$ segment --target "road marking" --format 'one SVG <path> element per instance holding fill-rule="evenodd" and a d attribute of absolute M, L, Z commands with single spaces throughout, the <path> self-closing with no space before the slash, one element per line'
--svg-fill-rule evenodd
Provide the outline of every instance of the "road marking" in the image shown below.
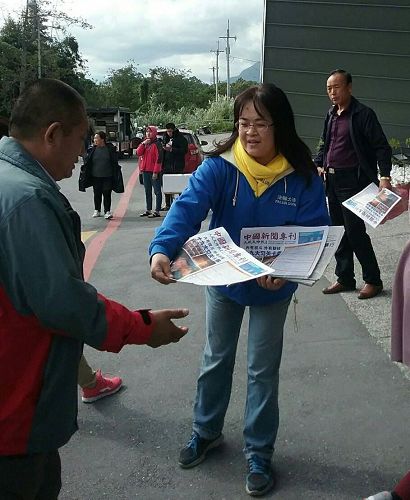
<path fill-rule="evenodd" d="M 113 215 L 113 219 L 110 219 L 105 230 L 93 239 L 87 249 L 84 262 L 84 277 L 86 281 L 88 281 L 93 269 L 104 246 L 109 237 L 118 229 L 127 210 L 133 190 L 139 178 L 139 170 L 137 166 L 131 175 Z"/>
<path fill-rule="evenodd" d="M 81 239 L 84 244 L 90 237 L 91 237 L 96 233 L 98 232 L 94 230 L 95 231 L 82 231 L 81 234 Z"/>

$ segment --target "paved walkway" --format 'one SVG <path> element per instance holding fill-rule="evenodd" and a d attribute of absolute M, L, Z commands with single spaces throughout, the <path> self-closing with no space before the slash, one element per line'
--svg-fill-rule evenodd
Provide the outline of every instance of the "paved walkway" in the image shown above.
<path fill-rule="evenodd" d="M 117 395 L 91 405 L 80 404 L 79 413 L 80 430 L 62 452 L 64 485 L 61 500 L 125 500 L 137 498 L 146 500 L 239 499 L 249 498 L 244 491 L 245 464 L 242 453 L 242 426 L 246 373 L 245 331 L 241 337 L 231 401 L 225 424 L 226 444 L 211 453 L 208 460 L 195 469 L 181 471 L 176 462 L 179 449 L 189 436 L 195 384 L 203 342 L 204 309 L 202 288 L 191 285 L 162 286 L 150 280 L 146 248 L 159 221 L 138 218 L 144 204 L 142 188 L 137 184 L 121 225 L 102 250 L 90 278 L 100 291 L 133 307 L 159 307 L 188 306 L 191 312 L 187 322 L 192 330 L 180 344 L 157 350 L 141 347 L 127 347 L 118 355 L 98 352 L 87 348 L 87 356 L 95 367 L 123 376 L 126 388 Z M 324 279 L 312 289 L 300 287 L 296 309 L 290 308 L 287 322 L 280 391 L 281 422 L 274 462 L 278 477 L 277 489 L 268 497 L 282 500 L 355 499 L 391 486 L 410 466 L 408 459 L 410 440 L 409 425 L 405 416 L 410 414 L 409 381 L 383 350 L 389 343 L 390 305 L 390 285 L 399 254 L 409 236 L 409 223 L 407 214 L 371 232 L 382 270 L 386 291 L 375 299 L 360 302 L 354 292 L 338 296 L 324 296 L 320 291 L 328 282 Z M 63 189 L 83 216 L 84 230 L 102 232 L 107 224 L 103 219 L 91 219 L 92 193 L 78 193 L 75 179 L 63 182 Z M 123 162 L 125 179 L 133 171 L 131 163 Z M 330 268 L 326 278 L 334 280 Z"/>

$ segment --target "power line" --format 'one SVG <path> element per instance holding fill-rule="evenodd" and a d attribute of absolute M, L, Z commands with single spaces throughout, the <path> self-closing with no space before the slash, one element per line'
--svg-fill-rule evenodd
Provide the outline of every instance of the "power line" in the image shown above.
<path fill-rule="evenodd" d="M 235 56 L 231 56 L 232 59 L 242 60 L 245 61 L 257 63 L 260 63 L 260 60 L 252 60 L 248 59 Z"/>

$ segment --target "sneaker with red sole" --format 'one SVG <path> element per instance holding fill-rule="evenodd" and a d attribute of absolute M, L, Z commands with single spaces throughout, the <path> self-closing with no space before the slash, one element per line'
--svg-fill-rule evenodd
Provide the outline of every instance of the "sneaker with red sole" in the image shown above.
<path fill-rule="evenodd" d="M 122 386 L 122 379 L 119 377 L 113 377 L 103 376 L 101 370 L 97 370 L 96 375 L 96 385 L 91 388 L 82 388 L 82 402 L 87 403 L 91 403 L 96 401 L 107 396 L 114 394 L 119 391 Z"/>

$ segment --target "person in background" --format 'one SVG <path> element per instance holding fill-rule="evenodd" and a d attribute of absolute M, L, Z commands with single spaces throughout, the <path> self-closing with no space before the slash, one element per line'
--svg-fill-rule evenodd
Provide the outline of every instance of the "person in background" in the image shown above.
<path fill-rule="evenodd" d="M 366 498 L 365 500 L 410 500 L 410 470 L 405 475 L 394 488 L 391 492 L 386 491 L 380 492 L 371 496 Z"/>
<path fill-rule="evenodd" d="M 84 152 L 84 142 L 88 126 L 84 102 L 77 91 L 60 81 L 52 79 L 40 79 L 25 88 L 14 106 L 10 121 L 10 136 L 0 139 L 0 365 L 1 393 L 0 418 L 0 499 L 57 500 L 61 486 L 61 467 L 59 448 L 67 443 L 77 429 L 77 389 L 78 371 L 84 342 L 99 350 L 118 352 L 126 345 L 143 344 L 155 347 L 177 341 L 188 332 L 186 327 L 177 327 L 171 319 L 185 317 L 189 312 L 185 309 L 151 311 L 146 309 L 133 311 L 101 294 L 83 278 L 83 263 L 85 248 L 81 240 L 81 220 L 59 188 L 57 182 L 72 175 L 78 156 Z"/>
<path fill-rule="evenodd" d="M 355 254 L 361 265 L 364 284 L 358 295 L 358 299 L 368 299 L 379 295 L 383 289 L 380 271 L 370 237 L 367 233 L 364 221 L 347 208 L 342 203 L 373 182 L 384 188 L 391 189 L 391 150 L 375 112 L 352 96 L 352 75 L 341 68 L 331 72 L 327 80 L 327 92 L 332 105 L 326 116 L 319 151 L 315 159 L 320 172 L 325 174 L 327 194 L 332 225 L 344 226 L 345 231 L 335 255 L 337 281 L 324 289 L 324 295 L 356 290 L 353 255 Z M 380 172 L 380 180 L 378 176 L 378 167 Z"/>
<path fill-rule="evenodd" d="M 175 283 L 169 265 L 188 238 L 197 233 L 211 209 L 212 215 L 209 229 L 224 227 L 234 242 L 239 245 L 241 229 L 248 227 L 268 227 L 286 225 L 320 226 L 329 223 L 324 190 L 308 148 L 297 135 L 291 106 L 284 92 L 272 83 L 249 87 L 235 98 L 233 128 L 229 138 L 218 146 L 190 177 L 187 189 L 175 200 L 150 245 L 151 276 L 162 284 Z M 197 388 L 191 437 L 179 454 L 179 465 L 184 468 L 191 468 L 202 462 L 210 449 L 215 448 L 223 441 L 222 431 L 230 397 L 237 345 L 245 309 L 249 306 L 249 321 L 247 339 L 248 380 L 244 427 L 245 455 L 249 466 L 245 485 L 248 495 L 259 496 L 274 488 L 275 480 L 271 464 L 279 423 L 278 390 L 284 324 L 289 303 L 298 285 L 279 278 L 266 276 L 239 284 L 206 287 L 206 341 Z"/>
<path fill-rule="evenodd" d="M 101 207 L 103 201 L 104 213 L 105 219 L 111 219 L 113 216 L 111 209 L 114 172 L 118 167 L 118 157 L 116 149 L 112 144 L 106 141 L 106 133 L 103 131 L 98 131 L 94 137 L 94 145 L 88 150 L 84 161 L 83 170 L 86 176 L 90 177 L 92 183 L 94 195 L 94 211 L 91 217 L 98 217 L 102 216 Z"/>
<path fill-rule="evenodd" d="M 145 135 L 146 137 L 137 148 L 136 152 L 139 158 L 139 169 L 142 174 L 146 201 L 146 210 L 140 214 L 140 217 L 156 218 L 160 216 L 162 198 L 161 183 L 161 176 L 163 153 L 161 142 L 157 137 L 157 128 L 154 126 L 148 126 Z M 154 190 L 155 198 L 155 210 L 152 212 L 152 190 Z"/>
<path fill-rule="evenodd" d="M 112 377 L 105 375 L 103 375 L 100 369 L 94 370 L 88 363 L 84 355 L 82 355 L 80 360 L 78 372 L 78 384 L 81 389 L 81 398 L 83 403 L 92 403 L 98 400 L 116 393 L 121 389 L 123 381 L 121 377 L 116 376 Z"/>
<path fill-rule="evenodd" d="M 185 156 L 188 150 L 188 142 L 181 132 L 177 129 L 174 123 L 170 122 L 165 125 L 166 131 L 163 138 L 163 148 L 164 152 L 163 157 L 163 166 L 162 170 L 163 174 L 180 174 L 184 172 L 185 162 Z M 172 203 L 173 197 L 171 194 L 165 194 L 165 206 L 161 209 L 164 211 L 168 211 Z"/>
<path fill-rule="evenodd" d="M 405 247 L 400 257 L 396 271 L 392 289 L 392 308 L 391 331 L 391 357 L 392 361 L 402 363 L 410 367 L 410 240 Z M 371 496 L 366 500 L 410 500 L 410 469 L 394 488 L 391 492 L 385 491 Z"/>

